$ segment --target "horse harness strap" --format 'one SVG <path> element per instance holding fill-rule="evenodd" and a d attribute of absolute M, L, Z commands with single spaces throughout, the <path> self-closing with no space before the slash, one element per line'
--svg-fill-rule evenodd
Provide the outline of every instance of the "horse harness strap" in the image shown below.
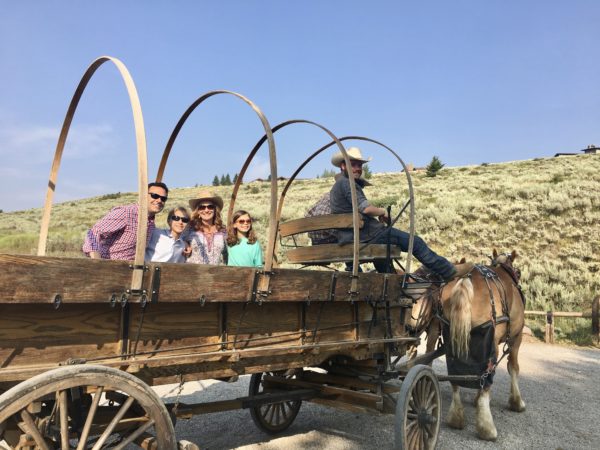
<path fill-rule="evenodd" d="M 481 265 L 475 265 L 476 268 L 485 280 L 489 293 L 491 308 L 491 319 L 494 327 L 499 323 L 509 323 L 509 315 L 507 301 L 507 293 L 505 288 L 497 273 L 489 267 Z M 502 316 L 498 317 L 496 315 L 495 299 L 491 283 L 495 285 L 500 295 L 500 299 L 502 307 Z M 507 336 L 511 335 L 510 334 L 507 329 Z"/>
<path fill-rule="evenodd" d="M 499 263 L 498 265 L 509 275 L 515 284 L 521 297 L 523 304 L 524 308 L 525 307 L 526 301 L 520 282 L 519 276 L 515 270 L 511 265 L 504 263 Z"/>
<path fill-rule="evenodd" d="M 482 388 L 486 385 L 486 381 L 489 376 L 494 373 L 497 367 L 505 356 L 509 353 L 512 345 L 510 334 L 510 321 L 507 300 L 507 292 L 497 273 L 489 267 L 481 265 L 475 265 L 476 269 L 480 272 L 486 282 L 489 292 L 491 307 L 492 325 L 495 329 L 496 324 L 503 323 L 507 324 L 505 343 L 501 357 L 496 360 L 494 364 L 490 364 L 482 374 L 480 380 L 480 387 Z M 502 304 L 502 316 L 496 317 L 495 301 L 490 281 L 494 283 L 500 295 L 500 299 Z M 500 264 L 503 268 L 511 277 L 517 286 L 524 302 L 524 297 L 515 274 L 504 264 Z"/>

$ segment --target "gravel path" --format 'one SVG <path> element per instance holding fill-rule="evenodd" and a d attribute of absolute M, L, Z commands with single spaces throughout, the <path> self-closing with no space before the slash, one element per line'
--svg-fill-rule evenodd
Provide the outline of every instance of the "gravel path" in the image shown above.
<path fill-rule="evenodd" d="M 497 442 L 487 442 L 477 439 L 474 422 L 475 408 L 471 405 L 476 391 L 462 390 L 467 424 L 464 430 L 454 430 L 442 424 L 438 444 L 438 449 L 600 449 L 600 427 L 598 420 L 600 409 L 600 387 L 597 382 L 600 371 L 600 350 L 548 345 L 534 341 L 523 343 L 520 357 L 521 370 L 520 387 L 528 409 L 521 414 L 506 409 L 510 382 L 504 359 L 495 378 L 491 406 L 499 436 Z M 274 437 L 264 434 L 255 427 L 247 410 L 227 412 L 194 417 L 190 420 L 179 420 L 176 427 L 177 437 L 197 443 L 204 449 L 276 449 L 291 448 L 314 449 L 390 449 L 394 438 L 394 415 L 374 416 L 347 412 L 304 402 L 294 424 L 285 433 Z M 238 382 L 229 384 L 210 380 L 186 383 L 181 398 L 182 402 L 214 401 L 220 399 L 230 399 L 247 395 L 249 376 L 243 376 Z M 443 410 L 444 417 L 451 401 L 451 386 L 447 383 L 441 383 Z M 161 395 L 167 400 L 173 400 L 178 386 L 170 385 L 159 388 Z M 445 363 L 442 358 L 434 363 L 435 372 L 445 373 Z"/>

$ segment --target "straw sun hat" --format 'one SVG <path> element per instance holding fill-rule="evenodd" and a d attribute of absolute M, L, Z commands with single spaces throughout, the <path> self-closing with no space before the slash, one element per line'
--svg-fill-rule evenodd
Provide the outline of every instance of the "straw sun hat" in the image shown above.
<path fill-rule="evenodd" d="M 192 210 L 195 210 L 200 203 L 204 201 L 209 201 L 213 203 L 217 206 L 222 210 L 223 208 L 223 199 L 219 196 L 208 190 L 201 190 L 198 194 L 197 198 L 189 200 L 189 205 Z"/>
<path fill-rule="evenodd" d="M 356 160 L 365 163 L 369 162 L 372 158 L 370 157 L 366 159 L 362 156 L 360 149 L 357 147 L 349 147 L 346 151 L 350 160 Z M 337 167 L 341 167 L 342 162 L 344 162 L 344 155 L 339 151 L 333 155 L 331 161 L 332 164 Z"/>

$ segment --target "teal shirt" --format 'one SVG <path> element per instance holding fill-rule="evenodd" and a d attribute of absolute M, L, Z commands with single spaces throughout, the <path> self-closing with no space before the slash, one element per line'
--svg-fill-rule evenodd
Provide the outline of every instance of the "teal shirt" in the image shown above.
<path fill-rule="evenodd" d="M 242 237 L 239 243 L 233 246 L 228 246 L 228 266 L 262 267 L 263 263 L 263 258 L 261 246 L 257 240 L 254 244 L 249 244 L 247 238 Z"/>

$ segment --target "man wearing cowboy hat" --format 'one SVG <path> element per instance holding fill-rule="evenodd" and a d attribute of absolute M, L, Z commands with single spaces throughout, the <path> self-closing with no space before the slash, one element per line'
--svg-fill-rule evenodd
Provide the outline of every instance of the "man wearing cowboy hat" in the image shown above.
<path fill-rule="evenodd" d="M 378 244 L 385 244 L 389 241 L 393 245 L 399 246 L 402 251 L 408 251 L 409 233 L 393 228 L 389 232 L 389 238 L 384 223 L 389 223 L 389 218 L 385 209 L 374 206 L 368 200 L 363 191 L 365 184 L 361 177 L 363 164 L 369 162 L 371 158 L 364 159 L 358 147 L 352 147 L 347 150 L 351 165 L 350 172 L 356 187 L 357 205 L 364 222 L 359 235 L 360 241 Z M 469 271 L 472 265 L 468 264 L 461 265 L 456 267 L 446 259 L 434 253 L 420 237 L 414 236 L 414 242 L 413 255 L 426 267 L 448 281 L 456 277 L 463 276 Z M 352 213 L 351 190 L 347 172 L 347 168 L 342 152 L 338 151 L 331 159 L 332 164 L 341 169 L 342 176 L 336 181 L 330 192 L 331 210 L 333 214 Z M 341 229 L 336 231 L 339 244 L 349 243 L 353 241 L 353 229 Z M 385 272 L 387 268 L 385 261 L 374 261 L 377 272 Z"/>

